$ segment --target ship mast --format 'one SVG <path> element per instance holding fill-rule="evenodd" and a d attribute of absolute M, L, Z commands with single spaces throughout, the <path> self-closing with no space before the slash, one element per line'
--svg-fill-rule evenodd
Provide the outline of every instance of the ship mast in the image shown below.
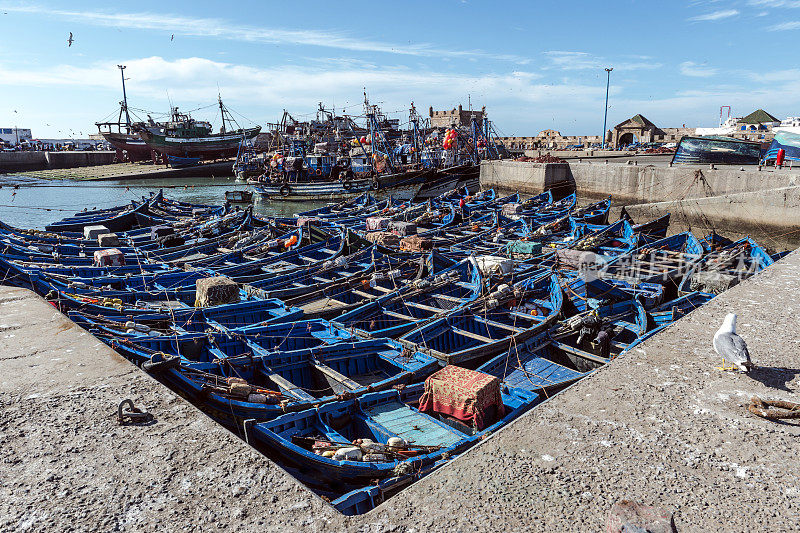
<path fill-rule="evenodd" d="M 222 123 L 220 133 L 224 134 L 226 132 L 225 123 L 226 122 L 225 109 L 221 99 L 221 94 L 218 94 L 218 101 L 222 119 Z"/>
<path fill-rule="evenodd" d="M 126 125 L 130 126 L 131 123 L 128 108 L 125 82 L 124 69 L 127 67 L 124 65 L 117 65 L 121 72 L 123 95 L 123 100 L 121 104 L 120 114 L 117 122 L 121 122 L 122 114 L 124 112 L 126 119 Z"/>

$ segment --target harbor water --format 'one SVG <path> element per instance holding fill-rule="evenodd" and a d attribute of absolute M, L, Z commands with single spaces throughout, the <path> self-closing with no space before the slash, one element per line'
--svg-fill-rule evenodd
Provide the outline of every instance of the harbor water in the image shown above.
<path fill-rule="evenodd" d="M 249 185 L 237 181 L 232 177 L 205 177 L 166 179 L 130 180 L 112 180 L 99 182 L 75 181 L 68 180 L 58 181 L 16 176 L 0 175 L 0 221 L 16 227 L 41 229 L 50 223 L 84 209 L 101 209 L 127 203 L 162 189 L 170 198 L 191 203 L 220 204 L 225 203 L 225 190 L 247 190 Z M 295 212 L 323 206 L 328 202 L 293 202 L 267 201 L 254 194 L 253 206 L 256 213 L 275 216 L 292 216 Z"/>

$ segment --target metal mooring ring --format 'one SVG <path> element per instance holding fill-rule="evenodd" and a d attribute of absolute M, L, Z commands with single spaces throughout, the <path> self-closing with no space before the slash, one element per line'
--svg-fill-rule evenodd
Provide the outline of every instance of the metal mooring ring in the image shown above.
<path fill-rule="evenodd" d="M 119 403 L 117 411 L 119 424 L 124 425 L 133 423 L 136 424 L 140 424 L 149 422 L 153 420 L 153 415 L 147 412 L 135 407 L 131 399 L 126 399 Z M 124 410 L 125 405 L 129 406 L 127 410 Z"/>

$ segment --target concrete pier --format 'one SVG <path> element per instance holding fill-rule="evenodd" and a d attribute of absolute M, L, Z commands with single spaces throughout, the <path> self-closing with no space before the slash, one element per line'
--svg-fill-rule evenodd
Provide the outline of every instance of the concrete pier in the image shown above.
<path fill-rule="evenodd" d="M 559 198 L 573 191 L 574 186 L 569 175 L 569 165 L 565 163 L 541 163 L 494 160 L 496 161 L 482 161 L 480 179 L 482 188 L 498 188 L 506 190 L 512 190 L 530 194 L 537 194 L 549 190 L 553 190 L 554 197 Z"/>
<path fill-rule="evenodd" d="M 800 168 L 772 169 L 754 167 L 695 165 L 642 164 L 634 158 L 628 162 L 610 161 L 579 162 L 574 160 L 559 166 L 558 172 L 552 172 L 547 182 L 534 163 L 510 161 L 486 161 L 481 163 L 481 182 L 483 186 L 535 195 L 550 187 L 558 197 L 574 191 L 584 203 L 612 196 L 617 206 L 623 205 L 636 220 L 648 220 L 671 212 L 673 217 L 672 229 L 678 231 L 695 228 L 704 232 L 715 230 L 734 235 L 749 234 L 759 240 L 775 241 L 775 248 L 800 247 L 800 210 L 798 206 L 798 188 L 800 184 Z"/>
<path fill-rule="evenodd" d="M 800 425 L 775 423 L 750 414 L 745 407 L 751 396 L 797 401 L 800 378 L 800 253 L 795 253 L 686 316 L 633 351 L 540 406 L 440 470 L 423 479 L 365 516 L 345 518 L 305 490 L 283 471 L 82 330 L 30 291 L 0 286 L 0 491 L 0 531 L 161 531 L 165 530 L 276 531 L 601 531 L 612 503 L 624 498 L 673 510 L 678 531 L 797 531 L 800 512 L 800 475 L 795 458 Z M 717 371 L 720 362 L 711 345 L 712 335 L 730 310 L 739 313 L 739 330 L 759 368 L 750 375 Z M 153 413 L 157 422 L 147 427 L 117 426 L 116 407 L 126 397 Z"/>
<path fill-rule="evenodd" d="M 651 203 L 758 191 L 800 185 L 800 170 L 760 170 L 756 167 L 722 166 L 678 165 L 671 167 L 667 165 L 654 165 L 587 162 L 569 162 L 569 179 L 574 183 L 577 194 L 584 198 L 607 198 L 611 193 L 618 204 Z"/>
<path fill-rule="evenodd" d="M 113 163 L 115 156 L 115 151 L 72 151 L 56 152 L 34 151 L 22 151 L 18 152 L 0 152 L 0 173 L 81 167 L 88 166 L 105 165 Z"/>

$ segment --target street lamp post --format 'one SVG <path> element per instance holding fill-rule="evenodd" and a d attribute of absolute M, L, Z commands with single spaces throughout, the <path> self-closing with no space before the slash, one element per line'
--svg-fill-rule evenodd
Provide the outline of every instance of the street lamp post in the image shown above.
<path fill-rule="evenodd" d="M 605 149 L 606 139 L 607 116 L 608 106 L 609 91 L 610 81 L 610 74 L 613 68 L 604 68 L 607 73 L 607 87 L 605 105 L 604 123 L 602 137 L 602 149 Z"/>

